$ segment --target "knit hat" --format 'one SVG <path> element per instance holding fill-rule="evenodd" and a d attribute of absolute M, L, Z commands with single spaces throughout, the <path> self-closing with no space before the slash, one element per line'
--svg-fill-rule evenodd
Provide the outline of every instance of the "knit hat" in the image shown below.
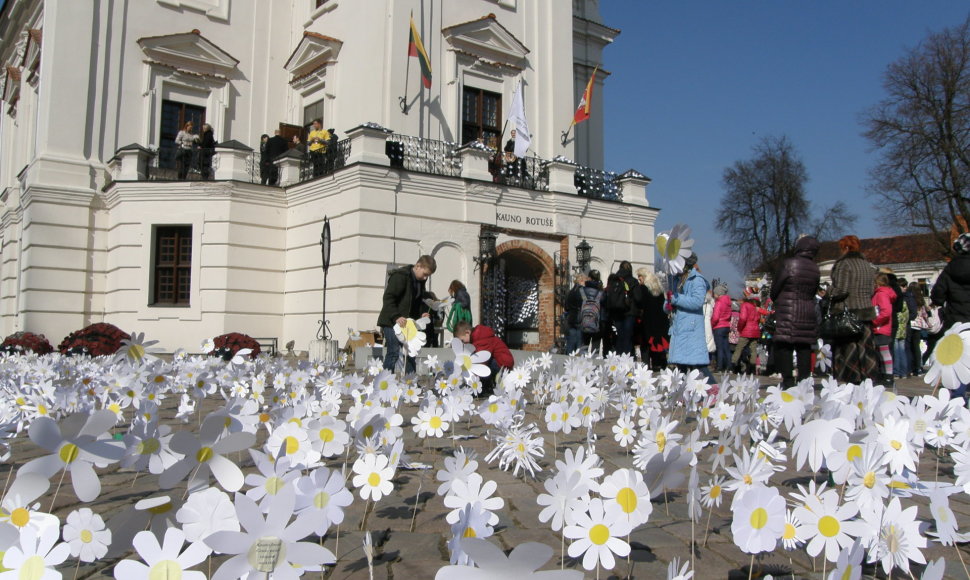
<path fill-rule="evenodd" d="M 728 286 L 723 283 L 718 283 L 713 289 L 713 296 L 719 296 L 724 295 L 728 293 Z"/>
<path fill-rule="evenodd" d="M 685 260 L 685 270 L 689 270 L 695 266 L 698 260 L 697 254 L 692 252 Z"/>
<path fill-rule="evenodd" d="M 957 237 L 952 246 L 955 252 L 960 255 L 970 255 L 970 233 L 964 233 Z"/>

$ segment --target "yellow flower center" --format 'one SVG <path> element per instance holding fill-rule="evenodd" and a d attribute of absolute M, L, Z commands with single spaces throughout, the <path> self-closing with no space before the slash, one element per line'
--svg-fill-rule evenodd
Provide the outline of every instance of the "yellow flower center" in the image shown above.
<path fill-rule="evenodd" d="M 604 545 L 610 538 L 609 528 L 602 524 L 595 524 L 589 531 L 589 538 L 592 543 L 596 545 Z"/>
<path fill-rule="evenodd" d="M 296 437 L 292 436 L 288 436 L 284 439 L 286 447 L 286 454 L 290 455 L 296 452 L 300 449 L 300 445 L 299 441 Z"/>
<path fill-rule="evenodd" d="M 768 518 L 767 512 L 763 507 L 758 507 L 750 514 L 749 522 L 752 528 L 756 530 L 760 530 L 767 524 Z"/>
<path fill-rule="evenodd" d="M 380 485 L 381 481 L 380 474 L 376 472 L 372 472 L 368 477 L 368 484 L 372 487 L 376 487 Z"/>
<path fill-rule="evenodd" d="M 136 448 L 137 452 L 142 455 L 149 455 L 158 452 L 160 448 L 160 443 L 158 439 L 154 438 L 148 438 L 139 442 Z"/>
<path fill-rule="evenodd" d="M 960 360 L 964 353 L 964 346 L 961 332 L 947 335 L 940 339 L 937 343 L 934 353 L 936 360 L 941 364 L 945 366 L 951 366 Z"/>
<path fill-rule="evenodd" d="M 748 474 L 743 475 L 743 480 L 746 485 L 751 485 L 753 481 L 752 477 Z"/>
<path fill-rule="evenodd" d="M 333 441 L 335 436 L 334 431 L 329 428 L 322 428 L 319 432 L 319 437 L 322 441 L 327 442 Z"/>
<path fill-rule="evenodd" d="M 491 403 L 488 407 L 488 412 L 492 413 L 496 413 L 499 407 L 497 403 Z M 553 415 L 553 420 L 555 420 L 555 415 Z"/>
<path fill-rule="evenodd" d="M 850 462 L 862 457 L 863 455 L 862 449 L 860 445 L 850 445 L 846 450 L 846 457 Z"/>
<path fill-rule="evenodd" d="M 13 510 L 10 515 L 10 522 L 17 527 L 22 528 L 28 524 L 30 519 L 30 515 L 29 511 L 21 507 Z"/>
<path fill-rule="evenodd" d="M 794 401 L 795 397 L 789 393 L 787 392 L 782 392 L 780 395 L 781 400 L 786 403 L 790 403 Z"/>
<path fill-rule="evenodd" d="M 266 479 L 264 486 L 266 490 L 269 495 L 276 495 L 285 485 L 284 480 L 278 477 L 273 476 Z"/>
<path fill-rule="evenodd" d="M 434 415 L 429 420 L 429 425 L 432 429 L 436 430 L 441 428 L 442 424 L 442 420 L 440 416 Z"/>
<path fill-rule="evenodd" d="M 46 570 L 46 565 L 43 556 L 35 555 L 26 559 L 20 566 L 18 578 L 22 580 L 40 580 L 45 576 Z"/>
<path fill-rule="evenodd" d="M 79 448 L 75 445 L 71 443 L 65 443 L 60 449 L 58 454 L 61 460 L 66 464 L 70 464 L 77 459 L 79 452 Z"/>
<path fill-rule="evenodd" d="M 834 537 L 840 532 L 840 522 L 834 517 L 827 515 L 822 517 L 818 521 L 817 526 L 821 534 L 826 537 Z"/>
<path fill-rule="evenodd" d="M 616 497 L 616 501 L 621 507 L 625 513 L 630 514 L 636 510 L 638 503 L 636 494 L 632 488 L 626 487 L 619 491 Z"/>
<path fill-rule="evenodd" d="M 866 488 L 872 489 L 876 481 L 876 477 L 874 471 L 870 471 L 865 474 L 863 479 L 863 483 Z"/>
<path fill-rule="evenodd" d="M 895 450 L 900 450 L 902 446 L 901 442 L 897 440 L 891 440 L 890 443 L 891 447 Z"/>
<path fill-rule="evenodd" d="M 469 526 L 465 530 L 463 534 L 464 539 L 465 538 L 473 538 L 477 537 L 477 536 L 473 528 Z"/>
<path fill-rule="evenodd" d="M 208 461 L 212 458 L 213 452 L 210 447 L 201 447 L 197 453 L 196 457 L 199 463 L 204 463 Z"/>
<path fill-rule="evenodd" d="M 655 437 L 656 444 L 660 452 L 664 452 L 666 441 L 666 436 L 664 431 L 658 431 Z"/>
<path fill-rule="evenodd" d="M 330 500 L 330 495 L 326 492 L 322 491 L 315 494 L 313 502 L 314 506 L 318 509 L 323 509 L 328 505 Z"/>
<path fill-rule="evenodd" d="M 790 523 L 785 522 L 784 531 L 781 539 L 787 540 L 791 540 L 795 539 L 796 535 L 796 530 L 795 526 Z"/>
<path fill-rule="evenodd" d="M 85 529 L 80 532 L 79 536 L 80 540 L 84 543 L 90 543 L 93 539 L 93 534 L 89 529 Z"/>
<path fill-rule="evenodd" d="M 720 496 L 722 491 L 721 486 L 717 485 L 713 485 L 710 490 L 709 495 L 712 499 L 716 499 Z"/>
<path fill-rule="evenodd" d="M 181 566 L 177 561 L 169 560 L 163 560 L 156 563 L 150 570 L 148 576 L 148 580 L 181 580 L 183 571 Z"/>

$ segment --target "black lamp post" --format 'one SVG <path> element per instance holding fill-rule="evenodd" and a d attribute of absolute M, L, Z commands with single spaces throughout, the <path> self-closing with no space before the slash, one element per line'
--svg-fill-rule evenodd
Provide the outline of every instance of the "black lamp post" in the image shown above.
<path fill-rule="evenodd" d="M 330 262 L 331 252 L 331 231 L 329 219 L 325 216 L 320 242 L 322 262 L 322 267 L 324 275 L 323 293 L 322 316 L 317 334 L 317 340 L 330 340 L 331 334 L 326 317 L 326 305 L 327 279 Z"/>
<path fill-rule="evenodd" d="M 577 270 L 584 273 L 588 271 L 592 255 L 592 247 L 585 238 L 575 247 L 576 252 Z"/>

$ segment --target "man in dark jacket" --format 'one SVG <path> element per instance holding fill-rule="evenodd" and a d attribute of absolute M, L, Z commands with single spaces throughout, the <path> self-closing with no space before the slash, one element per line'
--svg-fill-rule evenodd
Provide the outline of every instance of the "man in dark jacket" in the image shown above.
<path fill-rule="evenodd" d="M 269 184 L 274 186 L 279 184 L 279 169 L 274 163 L 277 158 L 287 152 L 289 148 L 286 140 L 281 135 L 279 130 L 276 130 L 274 136 L 268 139 L 266 145 L 266 156 L 269 166 Z"/>
<path fill-rule="evenodd" d="M 583 340 L 581 325 L 581 313 L 584 300 L 583 289 L 588 277 L 584 274 L 577 274 L 574 279 L 574 286 L 567 295 L 565 304 L 566 332 L 565 354 L 570 354 L 581 348 Z"/>
<path fill-rule="evenodd" d="M 616 273 L 617 284 L 622 286 L 628 298 L 628 307 L 622 311 L 618 311 L 611 307 L 610 314 L 616 328 L 616 338 L 615 351 L 619 354 L 633 354 L 633 336 L 637 312 L 632 292 L 639 283 L 634 276 L 631 263 L 623 260 Z M 610 290 L 608 286 L 607 293 L 608 300 L 610 295 Z"/>
<path fill-rule="evenodd" d="M 408 318 L 414 319 L 430 315 L 422 299 L 430 297 L 425 288 L 426 279 L 437 270 L 435 259 L 428 255 L 422 255 L 413 266 L 406 266 L 393 270 L 389 275 L 383 297 L 383 304 L 377 323 L 382 331 L 385 353 L 383 368 L 393 371 L 398 361 L 401 346 L 394 332 L 394 325 L 404 327 Z M 414 373 L 416 367 L 414 357 L 406 357 L 405 374 Z"/>
<path fill-rule="evenodd" d="M 820 278 L 819 268 L 814 260 L 820 246 L 818 240 L 810 236 L 803 236 L 797 240 L 793 249 L 793 256 L 784 260 L 772 282 L 770 294 L 774 304 L 776 328 L 773 336 L 774 358 L 776 369 L 782 374 L 784 388 L 796 385 L 793 375 L 793 353 L 797 356 L 799 381 L 811 377 L 811 347 L 817 340 L 817 322 L 815 304 L 815 296 Z"/>

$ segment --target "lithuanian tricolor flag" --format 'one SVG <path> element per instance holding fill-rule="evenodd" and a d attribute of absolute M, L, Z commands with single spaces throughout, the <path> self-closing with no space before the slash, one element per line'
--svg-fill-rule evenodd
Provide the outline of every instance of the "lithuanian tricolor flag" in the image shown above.
<path fill-rule="evenodd" d="M 431 89 L 432 71 L 429 58 L 426 52 L 412 16 L 410 22 L 409 57 L 418 57 L 421 70 L 422 83 L 425 88 Z"/>

